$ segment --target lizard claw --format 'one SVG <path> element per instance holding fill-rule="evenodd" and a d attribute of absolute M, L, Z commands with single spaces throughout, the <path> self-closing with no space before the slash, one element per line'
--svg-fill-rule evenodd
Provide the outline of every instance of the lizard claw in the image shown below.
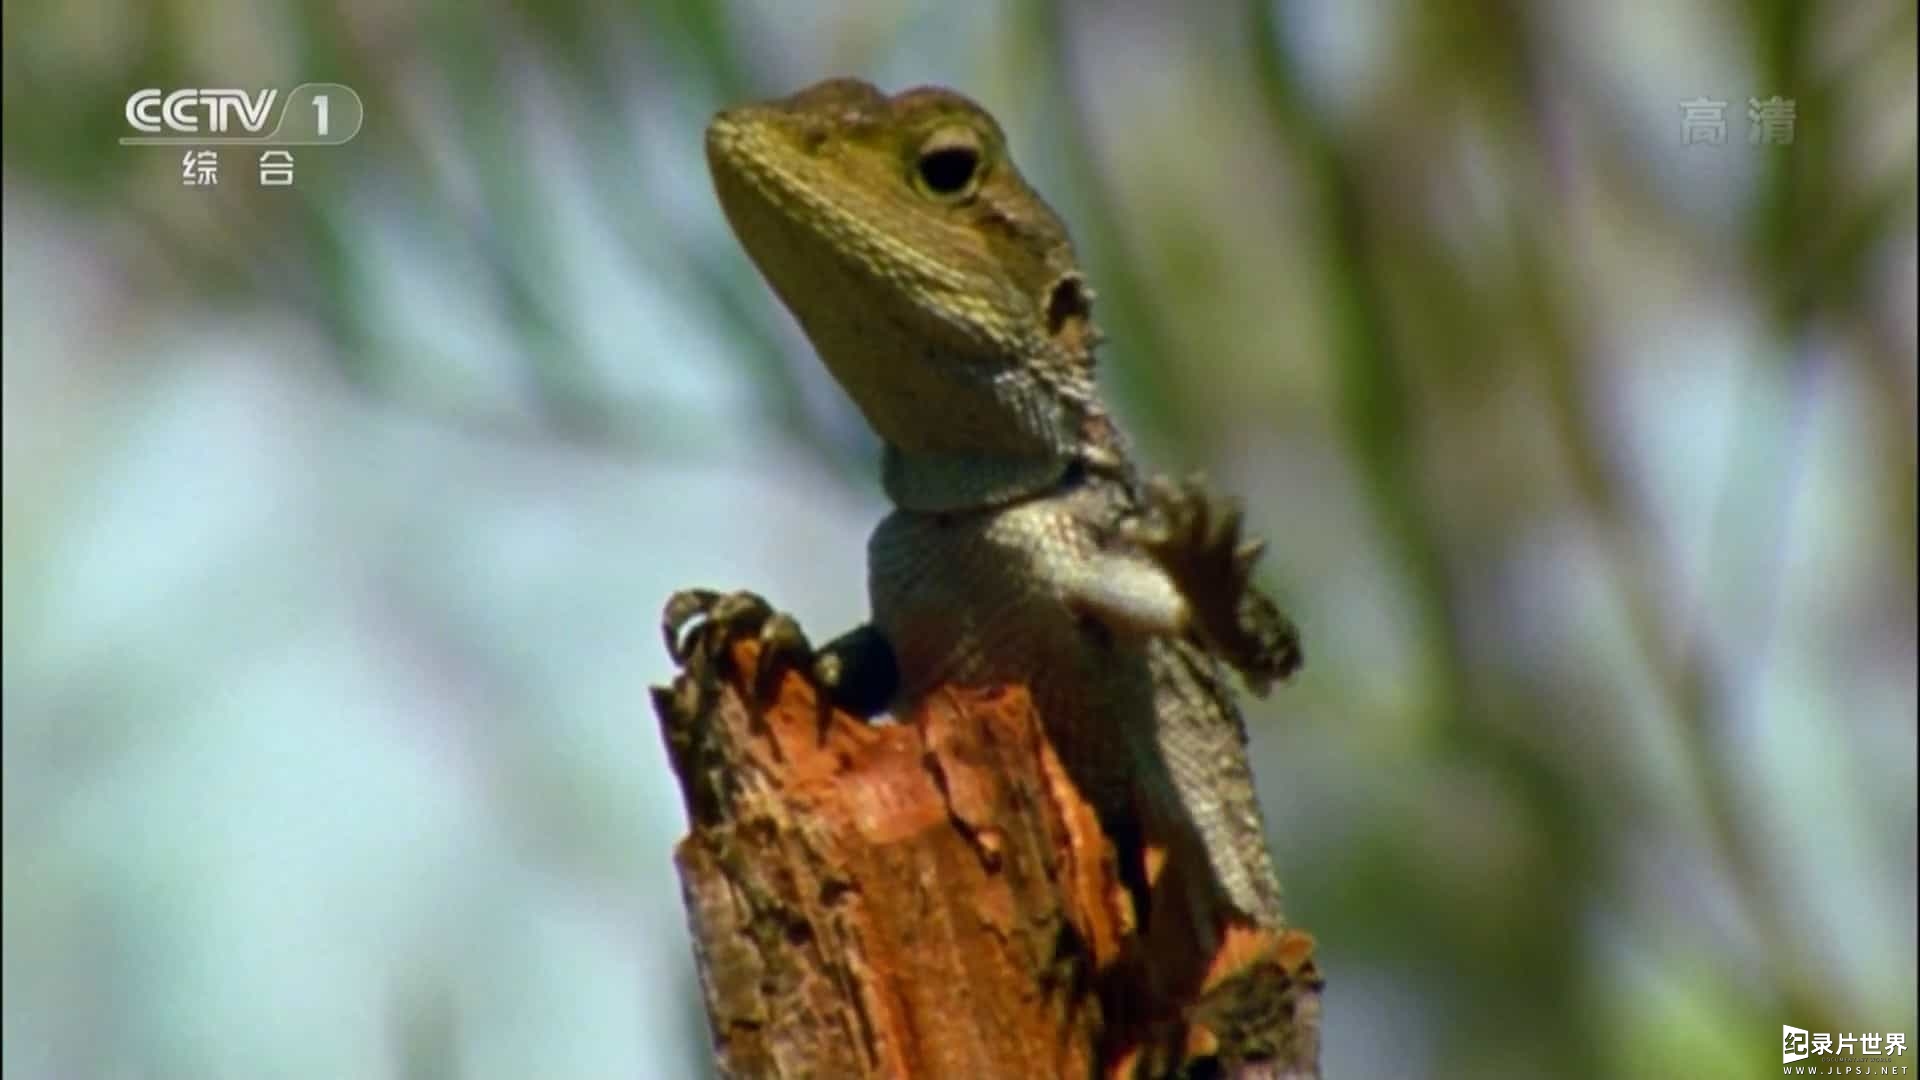
<path fill-rule="evenodd" d="M 691 635 L 683 639 L 682 631 L 689 622 L 699 618 L 711 609 L 720 597 L 719 593 L 706 589 L 685 589 L 670 595 L 663 611 L 662 628 L 668 653 L 677 665 L 685 666 L 691 657 L 694 641 Z"/>
<path fill-rule="evenodd" d="M 1273 680 L 1288 678 L 1302 663 L 1297 631 L 1275 604 L 1251 585 L 1252 570 L 1265 549 L 1265 540 L 1243 538 L 1244 511 L 1238 499 L 1214 494 L 1197 474 L 1179 483 L 1160 477 L 1147 483 L 1142 516 L 1129 524 L 1126 535 L 1168 574 L 1187 601 L 1195 630 L 1215 654 L 1240 671 L 1254 693 L 1263 694 Z"/>
<path fill-rule="evenodd" d="M 788 669 L 808 672 L 817 685 L 824 682 L 814 670 L 816 655 L 814 648 L 797 621 L 785 612 L 774 612 L 768 616 L 760 627 L 759 638 L 761 646 L 753 679 L 754 692 L 760 700 L 769 700 L 774 696 L 780 673 Z"/>
<path fill-rule="evenodd" d="M 686 589 L 671 595 L 663 609 L 662 628 L 670 656 L 690 674 L 703 680 L 714 673 L 717 665 L 730 662 L 732 644 L 751 637 L 760 643 L 753 671 L 740 673 L 760 702 L 772 699 L 782 672 L 795 669 L 812 673 L 816 653 L 794 617 L 775 610 L 762 596 L 745 590 L 726 594 L 706 589 Z"/>

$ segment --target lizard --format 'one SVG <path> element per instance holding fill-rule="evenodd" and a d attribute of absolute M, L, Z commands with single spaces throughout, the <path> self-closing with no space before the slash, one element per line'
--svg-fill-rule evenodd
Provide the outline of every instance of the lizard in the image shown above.
<path fill-rule="evenodd" d="M 870 622 L 816 649 L 795 619 L 753 592 L 686 589 L 668 599 L 662 622 L 669 652 L 682 667 L 710 663 L 743 634 L 762 643 L 752 684 L 768 695 L 775 673 L 799 668 L 830 702 L 862 717 L 905 713 L 936 686 L 1025 684 L 1058 755 L 1121 848 L 1144 833 L 1185 837 L 1187 888 L 1205 893 L 1257 928 L 1285 926 L 1246 749 L 1246 728 L 1225 674 L 1230 668 L 1258 695 L 1302 665 L 1297 630 L 1251 579 L 1264 545 L 1244 535 L 1242 505 L 1212 493 L 1201 479 L 1144 479 L 1096 387 L 1093 294 L 1063 223 L 1013 165 L 1002 127 L 976 102 L 947 88 L 921 87 L 890 96 L 864 81 L 836 77 L 784 98 L 722 110 L 706 129 L 705 150 L 719 203 L 741 245 L 883 444 L 882 485 L 893 507 L 868 542 Z M 1253 1020 L 1242 1044 L 1219 1055 L 1252 1061 L 1277 1053 Z M 1145 872 L 1121 867 L 1132 887 Z"/>

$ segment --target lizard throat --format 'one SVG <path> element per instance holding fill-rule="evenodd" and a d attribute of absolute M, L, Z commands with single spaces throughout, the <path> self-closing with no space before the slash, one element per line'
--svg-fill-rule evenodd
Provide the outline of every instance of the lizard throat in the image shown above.
<path fill-rule="evenodd" d="M 882 475 L 883 488 L 896 507 L 917 513 L 953 513 L 997 507 L 1058 490 L 1078 471 L 1078 459 L 1071 457 L 999 457 L 947 454 L 908 454 L 889 444 L 884 453 Z"/>

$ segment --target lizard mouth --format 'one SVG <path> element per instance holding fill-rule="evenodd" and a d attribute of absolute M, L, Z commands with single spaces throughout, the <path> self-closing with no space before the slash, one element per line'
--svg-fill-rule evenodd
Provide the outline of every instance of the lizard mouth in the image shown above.
<path fill-rule="evenodd" d="M 1009 313 L 1032 306 L 1028 298 L 1005 295 L 1006 283 L 972 265 L 982 260 L 973 240 L 921 204 L 897 175 L 854 166 L 849 148 L 835 145 L 816 129 L 796 124 L 775 108 L 752 106 L 722 112 L 708 128 L 705 149 L 721 205 L 756 264 L 784 295 L 792 288 L 818 287 L 817 276 L 837 271 L 840 287 L 859 287 L 898 300 L 885 306 L 899 317 L 922 320 L 920 335 L 948 339 L 956 351 L 987 357 L 1011 352 Z"/>

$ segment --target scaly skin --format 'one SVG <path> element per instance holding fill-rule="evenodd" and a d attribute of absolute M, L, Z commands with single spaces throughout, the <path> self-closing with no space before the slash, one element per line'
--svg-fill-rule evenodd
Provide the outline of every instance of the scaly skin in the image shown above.
<path fill-rule="evenodd" d="M 872 622 L 816 652 L 794 621 L 752 595 L 689 591 L 670 600 L 664 622 L 670 650 L 681 663 L 722 654 L 714 638 L 757 633 L 767 645 L 764 672 L 793 663 L 808 669 L 831 698 L 867 716 L 887 707 L 902 715 L 938 685 L 1026 684 L 1069 773 L 1117 838 L 1156 836 L 1168 845 L 1171 870 L 1194 911 L 1229 910 L 1257 927 L 1282 928 L 1279 886 L 1267 852 L 1239 714 L 1222 671 L 1233 667 L 1257 693 L 1301 663 L 1294 628 L 1248 580 L 1260 545 L 1242 540 L 1240 510 L 1194 481 L 1141 483 L 1094 386 L 1092 300 L 1063 225 L 1013 167 L 999 126 L 982 108 L 954 92 L 926 87 L 890 97 L 857 80 L 829 80 L 785 99 L 723 111 L 708 128 L 707 153 L 719 199 L 743 246 L 885 445 L 883 484 L 895 506 L 868 544 Z"/>

